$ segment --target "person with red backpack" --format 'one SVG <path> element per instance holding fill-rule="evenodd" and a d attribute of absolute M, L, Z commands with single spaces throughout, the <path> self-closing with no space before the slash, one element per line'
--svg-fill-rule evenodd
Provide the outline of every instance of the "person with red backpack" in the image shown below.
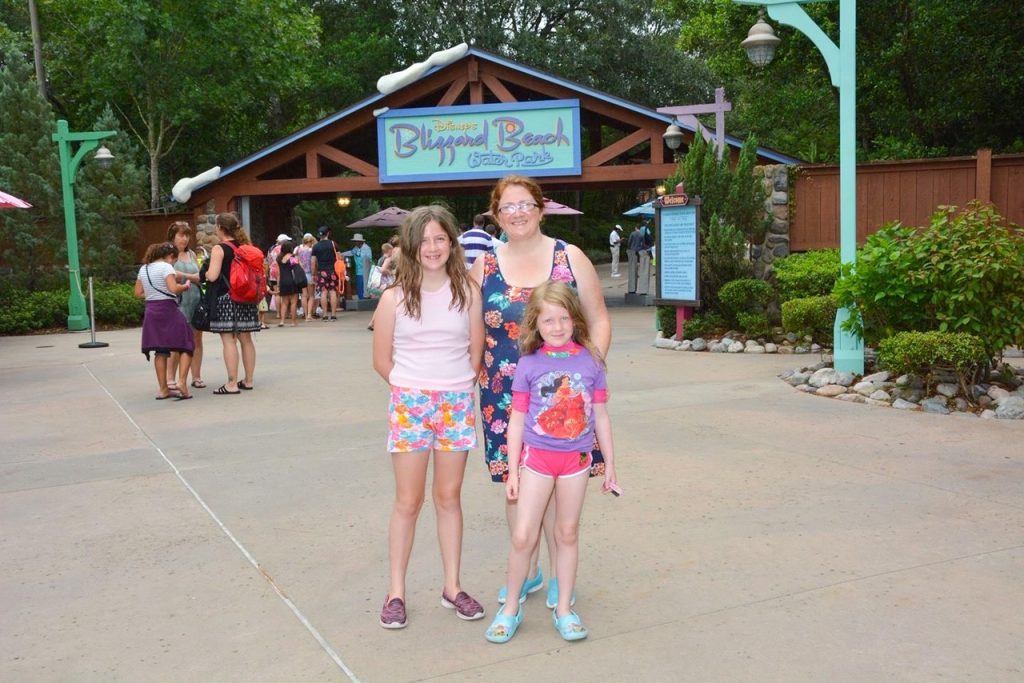
<path fill-rule="evenodd" d="M 219 395 L 234 395 L 253 388 L 256 352 L 251 334 L 260 330 L 257 302 L 267 294 L 267 284 L 263 266 L 263 252 L 252 245 L 244 229 L 234 213 L 219 213 L 216 218 L 216 232 L 221 241 L 213 247 L 205 276 L 208 286 L 207 292 L 211 331 L 220 334 L 228 380 L 212 393 Z M 238 379 L 239 355 L 244 369 L 244 379 Z"/>

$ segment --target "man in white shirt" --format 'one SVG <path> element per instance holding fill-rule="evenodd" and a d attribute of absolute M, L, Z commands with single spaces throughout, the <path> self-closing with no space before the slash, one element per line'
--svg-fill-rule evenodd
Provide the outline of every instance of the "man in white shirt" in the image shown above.
<path fill-rule="evenodd" d="M 493 237 L 484 229 L 486 218 L 482 215 L 475 215 L 473 222 L 473 227 L 465 230 L 459 235 L 458 240 L 463 247 L 466 269 L 470 268 L 477 258 L 493 248 Z"/>
<path fill-rule="evenodd" d="M 621 225 L 616 224 L 610 233 L 609 238 L 609 242 L 611 254 L 611 277 L 620 277 L 619 269 L 620 255 L 620 247 L 622 240 L 622 229 Z"/>

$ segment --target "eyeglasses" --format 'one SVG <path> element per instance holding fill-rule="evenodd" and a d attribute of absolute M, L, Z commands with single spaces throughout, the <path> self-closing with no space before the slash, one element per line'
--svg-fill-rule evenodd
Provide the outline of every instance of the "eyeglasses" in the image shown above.
<path fill-rule="evenodd" d="M 538 208 L 538 204 L 532 201 L 520 201 L 522 202 L 505 204 L 498 207 L 498 212 L 503 215 L 508 216 L 514 215 L 516 212 L 528 213 Z"/>

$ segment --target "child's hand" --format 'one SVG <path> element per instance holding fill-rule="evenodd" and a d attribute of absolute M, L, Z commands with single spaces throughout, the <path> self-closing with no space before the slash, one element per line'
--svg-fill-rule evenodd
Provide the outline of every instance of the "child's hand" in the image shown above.
<path fill-rule="evenodd" d="M 518 500 L 519 481 L 518 474 L 510 474 L 505 483 L 507 499 L 511 501 Z"/>
<path fill-rule="evenodd" d="M 623 493 L 617 482 L 615 475 L 614 470 L 610 469 L 606 469 L 605 479 L 602 488 L 602 493 L 604 494 L 611 493 L 617 497 Z"/>

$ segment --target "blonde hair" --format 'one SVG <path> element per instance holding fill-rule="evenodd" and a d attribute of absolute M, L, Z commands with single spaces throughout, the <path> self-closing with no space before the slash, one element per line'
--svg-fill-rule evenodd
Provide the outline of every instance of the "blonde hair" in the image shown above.
<path fill-rule="evenodd" d="M 403 290 L 405 311 L 413 318 L 419 319 L 421 307 L 422 268 L 419 262 L 419 252 L 427 224 L 433 221 L 438 223 L 447 234 L 451 247 L 446 267 L 446 273 L 450 279 L 453 298 L 451 303 L 460 311 L 466 311 L 470 305 L 472 288 L 477 287 L 465 268 L 463 250 L 458 241 L 458 231 L 455 217 L 446 209 L 437 205 L 417 207 L 406 216 L 399 230 L 399 257 L 395 285 Z"/>
<path fill-rule="evenodd" d="M 565 282 L 548 281 L 533 290 L 527 303 L 520 328 L 519 345 L 521 355 L 528 355 L 538 350 L 544 342 L 540 334 L 537 321 L 544 303 L 564 308 L 568 313 L 573 322 L 573 340 L 588 350 L 598 364 L 605 367 L 604 358 L 590 339 L 589 327 L 583 314 L 582 306 L 576 290 Z"/>
<path fill-rule="evenodd" d="M 306 234 L 302 240 L 302 245 L 308 247 L 316 242 L 316 239 L 310 234 Z"/>
<path fill-rule="evenodd" d="M 216 224 L 228 237 L 239 245 L 246 245 L 251 243 L 236 214 L 231 212 L 217 214 L 216 219 Z"/>
<path fill-rule="evenodd" d="M 499 180 L 492 190 L 489 209 L 496 221 L 499 217 L 498 207 L 501 196 L 509 186 L 518 186 L 522 187 L 528 191 L 541 211 L 541 222 L 543 218 L 544 199 L 542 190 L 538 183 L 531 178 L 524 176 L 515 174 L 506 176 Z"/>

